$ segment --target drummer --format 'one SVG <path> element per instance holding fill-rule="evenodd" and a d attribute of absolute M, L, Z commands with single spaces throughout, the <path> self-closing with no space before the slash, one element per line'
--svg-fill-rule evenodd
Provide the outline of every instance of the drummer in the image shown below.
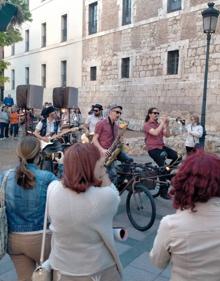
<path fill-rule="evenodd" d="M 94 135 L 95 129 L 96 124 L 101 120 L 103 119 L 103 113 L 102 115 L 103 108 L 101 104 L 96 104 L 92 106 L 93 110 L 92 109 L 92 114 L 88 116 L 86 120 L 84 125 L 85 127 L 88 131 L 89 135 Z"/>
<path fill-rule="evenodd" d="M 46 109 L 45 114 L 45 118 L 40 121 L 36 126 L 34 133 L 35 136 L 41 140 L 48 143 L 50 141 L 50 137 L 54 135 L 57 135 L 60 131 L 59 121 L 57 120 L 57 116 L 55 108 L 52 106 L 50 106 Z"/>

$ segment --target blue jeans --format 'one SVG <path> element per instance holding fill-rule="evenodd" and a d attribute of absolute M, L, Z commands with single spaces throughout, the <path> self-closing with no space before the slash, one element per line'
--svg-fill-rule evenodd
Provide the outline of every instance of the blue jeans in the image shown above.
<path fill-rule="evenodd" d="M 115 161 L 113 161 L 113 163 L 106 168 L 108 174 L 111 181 L 116 185 L 117 183 L 117 171 L 115 165 Z M 117 159 L 119 161 L 125 163 L 133 162 L 133 159 L 126 154 L 125 152 L 121 151 L 118 156 Z"/>
<path fill-rule="evenodd" d="M 10 134 L 11 136 L 14 135 L 14 137 L 17 137 L 18 133 L 18 124 L 11 124 L 10 127 Z"/>
<path fill-rule="evenodd" d="M 4 138 L 5 136 L 5 131 L 6 125 L 5 127 L 6 123 L 2 122 L 0 122 L 0 138 Z"/>

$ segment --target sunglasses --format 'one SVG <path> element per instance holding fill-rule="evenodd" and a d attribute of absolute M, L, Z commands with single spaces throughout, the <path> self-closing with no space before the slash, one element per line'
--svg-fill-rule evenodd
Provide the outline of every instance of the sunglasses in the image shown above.
<path fill-rule="evenodd" d="M 113 111 L 117 114 L 120 114 L 121 116 L 122 112 L 120 111 L 115 111 L 117 110 Z"/>
<path fill-rule="evenodd" d="M 158 112 L 152 112 L 152 114 L 157 115 L 161 114 Z"/>
<path fill-rule="evenodd" d="M 92 110 L 95 112 L 99 112 L 101 110 Z"/>

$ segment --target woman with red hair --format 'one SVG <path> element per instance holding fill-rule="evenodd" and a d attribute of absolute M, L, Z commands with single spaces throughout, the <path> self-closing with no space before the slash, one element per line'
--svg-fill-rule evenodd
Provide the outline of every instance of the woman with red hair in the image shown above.
<path fill-rule="evenodd" d="M 48 196 L 48 211 L 51 222 L 50 227 L 52 231 L 52 247 L 49 260 L 52 267 L 55 271 L 56 275 L 60 275 L 59 281 L 89 281 L 94 280 L 113 281 L 120 281 L 122 269 L 118 255 L 115 247 L 112 228 L 113 218 L 117 211 L 120 200 L 119 194 L 116 188 L 110 181 L 105 169 L 104 164 L 105 159 L 101 157 L 99 150 L 92 144 L 84 144 L 78 143 L 73 145 L 65 151 L 64 162 L 64 173 L 62 181 L 55 181 L 49 185 Z"/>
<path fill-rule="evenodd" d="M 173 187 L 170 193 L 173 197 L 173 205 L 177 210 L 176 214 L 165 216 L 161 221 L 154 243 L 153 248 L 150 253 L 150 258 L 155 265 L 160 268 L 165 268 L 170 262 L 172 263 L 171 276 L 171 281 L 186 281 L 190 280 L 197 281 L 220 281 L 220 158 L 215 155 L 206 153 L 203 151 L 198 151 L 187 158 L 178 171 L 172 182 Z"/>

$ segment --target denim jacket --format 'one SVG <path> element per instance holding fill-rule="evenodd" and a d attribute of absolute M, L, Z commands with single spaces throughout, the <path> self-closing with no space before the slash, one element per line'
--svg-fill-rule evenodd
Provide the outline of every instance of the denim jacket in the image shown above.
<path fill-rule="evenodd" d="M 35 178 L 35 186 L 30 189 L 25 189 L 18 185 L 17 185 L 15 176 L 17 172 L 14 170 L 9 173 L 5 191 L 6 207 L 7 218 L 8 222 L 8 226 L 9 232 L 25 232 L 38 231 L 43 229 L 43 225 L 45 208 L 47 189 L 48 185 L 54 180 L 57 179 L 55 175 L 48 171 L 44 171 L 39 169 L 35 164 L 28 164 L 27 166 L 30 171 L 34 174 Z"/>

